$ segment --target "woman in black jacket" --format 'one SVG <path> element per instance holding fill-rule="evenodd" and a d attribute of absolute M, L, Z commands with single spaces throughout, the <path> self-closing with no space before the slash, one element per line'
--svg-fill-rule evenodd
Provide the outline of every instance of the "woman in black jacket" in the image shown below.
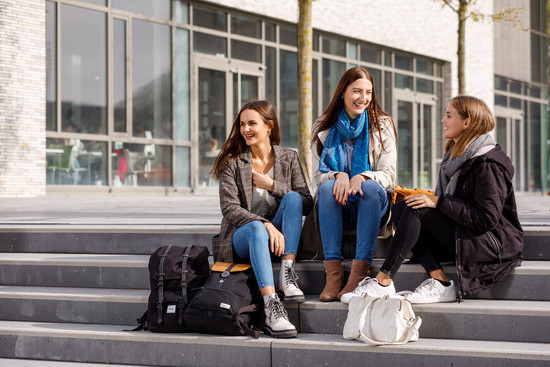
<path fill-rule="evenodd" d="M 438 183 L 434 195 L 419 194 L 410 196 L 391 207 L 396 230 L 388 255 L 375 278 L 365 278 L 354 291 L 342 296 L 342 302 L 348 302 L 352 297 L 364 294 L 375 296 L 394 294 L 395 290 L 392 280 L 410 250 L 431 277 L 405 297 L 414 303 L 450 302 L 456 300 L 456 287 L 453 281 L 448 279 L 439 262 L 442 254 L 455 259 L 458 278 L 458 295 L 472 295 L 480 292 L 504 278 L 511 270 L 520 265 L 523 258 L 523 232 L 518 218 L 512 180 L 514 169 L 510 160 L 489 134 L 495 125 L 494 117 L 484 102 L 471 96 L 458 96 L 452 99 L 443 118 L 443 137 L 448 139 L 440 169 Z"/>

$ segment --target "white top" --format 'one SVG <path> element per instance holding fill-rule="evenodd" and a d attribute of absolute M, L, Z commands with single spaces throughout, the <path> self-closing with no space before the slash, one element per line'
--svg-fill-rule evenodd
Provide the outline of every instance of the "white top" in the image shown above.
<path fill-rule="evenodd" d="M 270 210 L 272 208 L 276 206 L 276 201 L 274 197 L 270 193 L 268 190 L 259 188 L 255 186 L 253 186 L 252 194 L 251 213 L 264 217 Z M 269 177 L 273 178 L 273 166 L 267 174 Z"/>

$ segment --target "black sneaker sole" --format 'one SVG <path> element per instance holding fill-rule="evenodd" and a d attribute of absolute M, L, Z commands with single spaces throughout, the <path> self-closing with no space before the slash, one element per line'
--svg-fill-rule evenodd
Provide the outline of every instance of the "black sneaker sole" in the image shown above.
<path fill-rule="evenodd" d="M 298 334 L 296 330 L 291 330 L 273 331 L 270 327 L 266 326 L 264 330 L 264 333 L 275 338 L 296 338 Z"/>
<path fill-rule="evenodd" d="M 303 295 L 293 296 L 289 297 L 285 297 L 284 292 L 279 291 L 277 292 L 280 299 L 286 303 L 301 303 L 305 302 L 305 296 Z"/>

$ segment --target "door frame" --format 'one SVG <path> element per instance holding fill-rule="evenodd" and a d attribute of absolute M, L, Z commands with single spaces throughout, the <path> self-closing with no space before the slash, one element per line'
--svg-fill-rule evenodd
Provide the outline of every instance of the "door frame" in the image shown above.
<path fill-rule="evenodd" d="M 497 126 L 496 125 L 498 118 L 504 118 L 506 121 L 506 153 L 514 165 L 515 172 L 514 174 L 518 179 L 518 181 L 514 180 L 514 189 L 518 191 L 527 191 L 528 189 L 525 182 L 526 164 L 525 166 L 527 152 L 524 143 L 528 133 L 525 129 L 524 119 L 525 115 L 522 110 L 509 108 L 501 106 L 495 106 L 495 127 L 494 131 L 496 135 Z M 515 142 L 517 138 L 516 135 L 517 131 L 514 127 L 514 122 L 520 120 L 519 129 L 520 138 L 519 136 L 520 146 L 516 146 Z M 516 158 L 519 158 L 519 168 L 514 163 L 516 162 Z M 515 186 L 515 182 L 519 182 L 519 187 Z"/>
<path fill-rule="evenodd" d="M 238 107 L 242 105 L 243 101 L 240 101 L 241 80 L 240 75 L 248 75 L 258 77 L 258 99 L 265 99 L 265 68 L 262 64 L 199 54 L 194 54 L 192 61 L 192 84 L 191 107 L 191 122 L 190 126 L 191 140 L 190 164 L 191 174 L 190 182 L 193 193 L 212 195 L 218 193 L 218 187 L 207 187 L 199 186 L 199 160 L 200 160 L 199 147 L 199 68 L 220 71 L 225 73 L 225 113 L 226 139 L 229 133 L 237 111 L 233 111 L 234 98 L 233 87 L 233 77 L 235 73 L 239 76 L 237 89 L 238 93 Z"/>
<path fill-rule="evenodd" d="M 430 188 L 434 188 L 437 183 L 437 164 L 441 161 L 441 157 L 435 157 L 437 144 L 441 142 L 436 133 L 437 97 L 433 95 L 398 89 L 394 89 L 393 93 L 392 110 L 392 114 L 398 131 L 398 101 L 412 103 L 412 117 L 413 121 L 412 128 L 412 184 L 414 187 L 418 187 L 419 181 L 419 171 L 420 165 L 419 148 L 422 144 L 423 136 L 419 137 L 419 128 L 418 123 L 423 121 L 423 116 L 424 112 L 423 108 L 417 108 L 420 106 L 428 105 L 432 107 L 432 114 L 430 126 L 430 133 L 431 139 L 430 150 L 434 153 L 429 164 Z"/>

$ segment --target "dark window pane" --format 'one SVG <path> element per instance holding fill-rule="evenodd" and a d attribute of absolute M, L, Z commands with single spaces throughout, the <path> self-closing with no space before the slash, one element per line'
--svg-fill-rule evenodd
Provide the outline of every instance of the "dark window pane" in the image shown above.
<path fill-rule="evenodd" d="M 237 34 L 257 38 L 261 38 L 261 21 L 247 18 L 247 17 L 233 15 L 231 18 L 231 32 Z"/>
<path fill-rule="evenodd" d="M 319 90 L 318 85 L 318 62 L 315 58 L 312 61 L 312 121 L 315 121 L 316 119 L 320 114 L 318 103 Z"/>
<path fill-rule="evenodd" d="M 391 114 L 393 113 L 392 94 L 392 89 L 393 91 L 392 84 L 393 86 L 392 79 L 392 73 L 390 72 L 385 72 L 384 75 L 384 104 L 383 109 L 387 112 Z"/>
<path fill-rule="evenodd" d="M 49 131 L 56 131 L 57 101 L 56 93 L 57 91 L 56 54 L 57 50 L 56 37 L 56 4 L 47 0 L 46 5 L 46 129 Z"/>
<path fill-rule="evenodd" d="M 395 88 L 403 89 L 408 90 L 413 90 L 413 77 L 411 76 L 396 73 L 395 76 Z"/>
<path fill-rule="evenodd" d="M 297 46 L 297 31 L 296 27 L 284 26 L 280 26 L 279 29 L 280 43 L 281 43 L 292 46 Z"/>
<path fill-rule="evenodd" d="M 297 113 L 298 109 L 297 100 L 298 87 L 297 78 L 298 74 L 297 57 L 296 53 L 283 50 L 280 50 L 280 107 L 279 105 L 280 117 L 279 119 L 282 133 L 281 145 L 294 148 L 297 148 Z"/>
<path fill-rule="evenodd" d="M 381 85 L 382 82 L 381 71 L 376 69 L 371 69 L 369 68 L 368 70 L 371 74 L 373 78 L 374 83 L 373 88 L 374 86 L 374 91 L 378 100 L 379 104 L 381 103 L 381 99 L 383 94 L 383 91 Z"/>
<path fill-rule="evenodd" d="M 320 35 L 316 32 L 313 33 L 312 43 L 312 47 L 313 51 L 319 51 L 319 43 Z"/>
<path fill-rule="evenodd" d="M 434 90 L 433 85 L 433 81 L 425 79 L 420 78 L 416 78 L 416 83 L 417 91 L 422 93 L 433 94 Z"/>
<path fill-rule="evenodd" d="M 417 58 L 416 61 L 416 69 L 417 73 L 420 73 L 428 75 L 433 75 L 433 62 L 419 58 Z"/>
<path fill-rule="evenodd" d="M 495 94 L 495 104 L 496 106 L 500 106 L 507 107 L 507 97 L 503 95 Z"/>
<path fill-rule="evenodd" d="M 346 43 L 344 40 L 323 36 L 323 42 L 322 40 L 323 48 L 323 52 L 331 54 L 345 57 L 346 55 Z"/>
<path fill-rule="evenodd" d="M 541 89 L 537 87 L 531 87 L 530 90 L 530 95 L 531 97 L 540 98 L 541 96 Z"/>
<path fill-rule="evenodd" d="M 133 19 L 133 56 L 132 60 L 133 90 L 133 135 L 142 137 L 150 134 L 155 138 L 172 138 L 171 109 L 171 78 L 170 27 L 145 21 Z"/>
<path fill-rule="evenodd" d="M 274 103 L 275 103 L 276 99 L 276 49 L 269 47 L 265 47 L 266 59 L 266 69 L 265 74 L 266 88 L 265 86 L 266 94 L 266 99 Z"/>
<path fill-rule="evenodd" d="M 227 31 L 227 14 L 226 12 L 208 9 L 199 8 L 195 6 L 193 9 L 193 22 L 195 25 L 213 29 L 223 31 Z"/>
<path fill-rule="evenodd" d="M 395 67 L 404 70 L 413 71 L 413 57 L 408 55 L 404 55 L 396 53 L 395 56 Z"/>
<path fill-rule="evenodd" d="M 346 70 L 346 66 L 345 63 L 333 60 L 323 59 L 322 70 L 322 79 L 323 101 L 323 106 L 328 107 L 332 99 L 338 83 L 341 77 Z"/>
<path fill-rule="evenodd" d="M 377 64 L 381 64 L 381 60 L 382 52 L 380 49 L 374 47 L 368 46 L 361 46 L 360 55 L 361 55 L 361 59 L 362 61 L 369 62 Z"/>
<path fill-rule="evenodd" d="M 540 191 L 542 183 L 541 166 L 541 151 L 542 147 L 541 144 L 542 140 L 541 117 L 541 107 L 540 103 L 530 102 L 530 119 L 529 130 L 530 142 L 529 146 L 530 148 L 529 152 L 530 158 L 529 175 L 530 179 L 529 186 L 529 191 Z"/>
<path fill-rule="evenodd" d="M 190 101 L 189 58 L 189 30 L 178 28 L 176 30 L 175 65 L 174 69 L 175 75 L 175 98 L 176 102 L 174 107 L 176 128 L 175 126 L 175 136 L 176 140 L 188 141 L 190 138 Z"/>
<path fill-rule="evenodd" d="M 496 90 L 507 91 L 507 88 L 508 82 L 506 79 L 499 77 L 495 77 L 494 82 L 495 83 L 494 87 Z"/>
<path fill-rule="evenodd" d="M 261 51 L 261 46 L 257 44 L 235 40 L 231 40 L 231 47 L 232 57 L 243 60 L 257 62 L 262 62 Z"/>
<path fill-rule="evenodd" d="M 522 100 L 517 98 L 510 98 L 510 108 L 512 108 L 520 110 L 522 109 Z"/>
<path fill-rule="evenodd" d="M 219 57 L 226 57 L 227 53 L 227 40 L 224 38 L 198 32 L 194 32 L 194 51 L 215 55 Z"/>
<path fill-rule="evenodd" d="M 112 7 L 115 8 L 141 14 L 148 16 L 159 18 L 167 20 L 170 20 L 170 0 L 157 0 L 153 1 L 147 0 L 112 0 Z"/>
<path fill-rule="evenodd" d="M 275 24 L 266 22 L 265 25 L 265 40 L 273 42 L 276 42 L 276 26 Z"/>
<path fill-rule="evenodd" d="M 510 84 L 510 92 L 518 94 L 521 94 L 522 92 L 522 84 L 519 82 L 511 81 Z"/>
<path fill-rule="evenodd" d="M 542 67 L 542 59 L 541 54 L 542 52 L 541 47 L 541 36 L 537 35 L 538 34 L 531 33 L 531 80 L 535 82 L 542 82 L 542 76 L 543 72 Z"/>
<path fill-rule="evenodd" d="M 118 19 L 113 19 L 113 85 L 114 119 L 114 132 L 127 132 L 126 115 L 127 96 L 126 89 L 126 21 Z"/>
<path fill-rule="evenodd" d="M 61 6 L 61 25 L 62 29 L 61 44 L 61 65 L 62 131 L 81 132 L 97 134 L 106 134 L 107 120 L 107 77 L 106 34 L 106 13 L 65 5 Z"/>

